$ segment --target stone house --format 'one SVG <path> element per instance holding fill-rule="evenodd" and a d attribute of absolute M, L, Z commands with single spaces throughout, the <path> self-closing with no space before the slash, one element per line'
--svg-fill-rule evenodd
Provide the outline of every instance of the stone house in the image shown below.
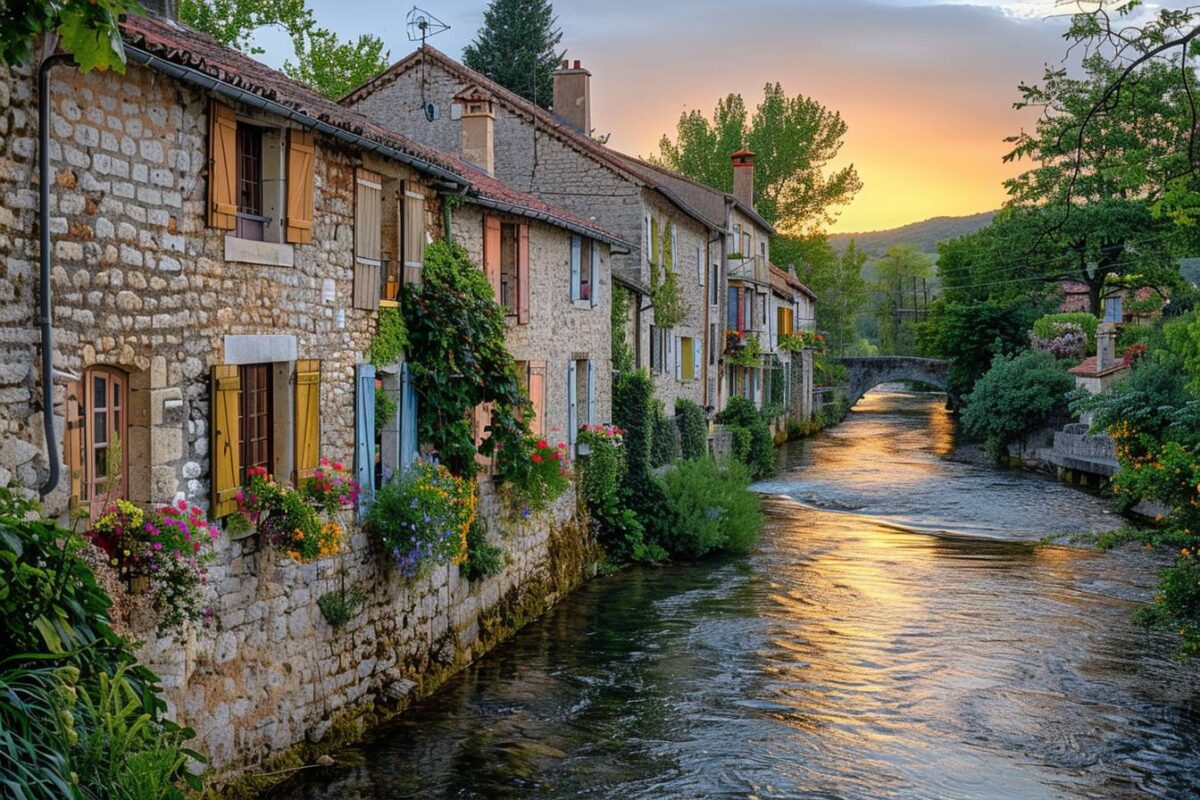
<path fill-rule="evenodd" d="M 374 417 L 362 408 L 377 386 L 363 359 L 384 309 L 397 307 L 401 283 L 419 279 L 427 243 L 450 232 L 496 274 L 516 278 L 518 301 L 510 343 L 529 366 L 545 361 L 545 421 L 569 424 L 568 396 L 586 405 L 587 418 L 603 419 L 610 401 L 607 300 L 611 293 L 610 248 L 631 248 L 591 222 L 509 188 L 458 158 L 394 133 L 164 15 L 124 21 L 127 73 L 80 73 L 58 56 L 44 63 L 48 90 L 43 100 L 32 68 L 0 70 L 0 433 L 0 481 L 42 491 L 45 514 L 94 513 L 112 495 L 149 507 L 187 496 L 219 518 L 232 511 L 247 469 L 258 465 L 283 478 L 305 478 L 322 457 L 363 465 L 361 438 Z M 319 742 L 335 720 L 348 721 L 431 688 L 575 585 L 591 552 L 589 531 L 575 519 L 575 494 L 570 490 L 542 518 L 496 526 L 513 558 L 497 576 L 471 584 L 444 565 L 420 580 L 401 582 L 381 564 L 363 531 L 353 529 L 343 556 L 302 564 L 278 557 L 256 537 L 220 539 L 207 578 L 212 627 L 159 637 L 143 615 L 130 623 L 178 721 L 193 727 L 218 776 L 227 778 L 307 741 Z M 367 596 L 360 614 L 342 632 L 325 623 L 316 599 L 342 583 L 361 587 Z M 383 440 L 384 458 L 411 458 L 414 404 L 406 401 Z M 574 357 L 588 365 L 581 392 L 559 395 Z M 498 501 L 484 480 L 479 503 L 489 522 L 502 520 Z M 38 110 L 46 111 L 48 145 L 38 147 Z M 574 298 L 557 311 L 559 283 Z M 38 339 L 38 316 L 47 316 L 46 339 Z M 498 227 L 500 251 L 484 244 Z M 50 181 L 37 181 L 40 156 Z M 34 315 L 43 299 L 52 313 Z M 44 255 L 49 280 L 38 274 Z"/>
<path fill-rule="evenodd" d="M 543 109 L 426 45 L 346 96 L 341 102 L 380 123 L 438 149 L 459 153 L 473 144 L 460 121 L 474 95 L 486 96 L 494 108 L 492 157 L 495 177 L 514 189 L 526 192 L 594 222 L 632 246 L 628 252 L 614 254 L 611 267 L 613 282 L 632 292 L 630 331 L 637 366 L 648 367 L 654 376 L 657 396 L 672 414 L 676 397 L 685 397 L 703 405 L 711 405 L 706 378 L 709 348 L 708 305 L 709 275 L 705 268 L 718 232 L 704 216 L 651 175 L 631 168 L 627 158 L 591 138 L 589 73 L 576 62 L 555 72 L 556 115 Z M 649 295 L 660 269 L 674 270 L 684 314 L 669 328 L 657 325 Z"/>
<path fill-rule="evenodd" d="M 791 394 L 793 383 L 793 352 L 781 347 L 781 337 L 815 329 L 814 309 L 815 295 L 792 271 L 783 269 L 771 264 L 769 268 L 771 287 L 771 307 L 767 317 L 768 333 L 764 342 L 764 363 L 763 404 L 787 409 L 793 406 Z"/>

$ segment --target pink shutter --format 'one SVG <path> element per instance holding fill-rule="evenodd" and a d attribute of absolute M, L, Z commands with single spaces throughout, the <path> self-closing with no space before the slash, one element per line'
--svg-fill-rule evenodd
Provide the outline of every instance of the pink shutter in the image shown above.
<path fill-rule="evenodd" d="M 517 279 L 517 315 L 519 324 L 525 324 L 529 322 L 530 302 L 529 257 L 529 248 L 528 225 L 522 223 L 518 228 Z"/>
<path fill-rule="evenodd" d="M 489 282 L 492 286 L 495 300 L 500 302 L 501 270 L 501 224 L 499 218 L 487 215 L 484 220 L 484 266 Z"/>

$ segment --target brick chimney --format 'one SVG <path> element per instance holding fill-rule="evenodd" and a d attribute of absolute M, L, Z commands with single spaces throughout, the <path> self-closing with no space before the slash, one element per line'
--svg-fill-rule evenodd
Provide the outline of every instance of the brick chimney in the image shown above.
<path fill-rule="evenodd" d="M 736 199 L 748 207 L 754 210 L 754 161 L 756 154 L 748 150 L 741 150 L 731 155 L 733 166 L 733 193 Z"/>
<path fill-rule="evenodd" d="M 553 72 L 553 109 L 556 114 L 564 119 L 572 126 L 585 134 L 591 133 L 590 101 L 590 72 L 582 67 L 579 59 L 572 62 L 564 60 L 561 67 Z"/>
<path fill-rule="evenodd" d="M 481 168 L 490 175 L 494 175 L 494 99 L 491 94 L 474 85 L 470 85 L 452 98 L 462 106 L 461 127 L 461 152 L 463 159 Z"/>

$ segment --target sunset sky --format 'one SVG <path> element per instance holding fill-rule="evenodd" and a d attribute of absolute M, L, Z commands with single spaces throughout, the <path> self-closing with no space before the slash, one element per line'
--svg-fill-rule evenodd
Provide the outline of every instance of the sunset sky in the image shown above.
<path fill-rule="evenodd" d="M 554 3 L 568 56 L 592 70 L 593 123 L 599 133 L 611 133 L 610 145 L 637 156 L 656 152 L 659 136 L 672 131 L 681 112 L 696 108 L 710 113 L 719 96 L 739 92 L 753 108 L 766 82 L 779 80 L 789 94 L 803 93 L 842 113 L 849 126 L 842 159 L 856 165 L 865 187 L 843 212 L 834 230 L 855 231 L 888 228 L 934 216 L 966 214 L 998 207 L 1005 200 L 1001 181 L 1016 169 L 1000 161 L 1007 148 L 1003 140 L 1032 119 L 1011 110 L 1019 82 L 1039 79 L 1044 63 L 1061 61 L 1066 50 L 1061 35 L 1066 25 L 1053 0 L 1007 0 L 933 3 L 920 0 L 772 0 L 660 2 L 641 0 L 558 0 Z M 406 37 L 404 19 L 410 4 L 312 0 L 318 21 L 345 36 L 369 31 L 382 36 L 395 61 L 415 47 Z M 452 26 L 430 43 L 457 58 L 482 22 L 483 0 L 423 0 L 423 7 Z M 279 64 L 289 54 L 290 42 L 278 32 L 264 31 L 258 36 L 270 63 Z"/>

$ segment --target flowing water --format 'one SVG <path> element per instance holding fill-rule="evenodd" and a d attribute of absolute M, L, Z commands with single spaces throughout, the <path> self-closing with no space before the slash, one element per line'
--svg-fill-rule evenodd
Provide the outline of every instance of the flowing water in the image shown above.
<path fill-rule="evenodd" d="M 784 451 L 779 477 L 758 487 L 767 495 L 768 529 L 753 557 L 657 569 L 634 569 L 591 582 L 550 613 L 351 752 L 336 766 L 281 787 L 274 797 L 351 800 L 370 798 L 914 798 L 1191 798 L 1200 796 L 1200 669 L 1171 661 L 1171 642 L 1131 625 L 1131 610 L 1150 595 L 1157 560 L 1136 548 L 1108 554 L 1035 544 L 1046 533 L 1109 529 L 1120 524 L 1104 500 L 1040 477 L 955 461 L 953 428 L 938 396 L 875 391 L 862 400 L 844 424 Z"/>

